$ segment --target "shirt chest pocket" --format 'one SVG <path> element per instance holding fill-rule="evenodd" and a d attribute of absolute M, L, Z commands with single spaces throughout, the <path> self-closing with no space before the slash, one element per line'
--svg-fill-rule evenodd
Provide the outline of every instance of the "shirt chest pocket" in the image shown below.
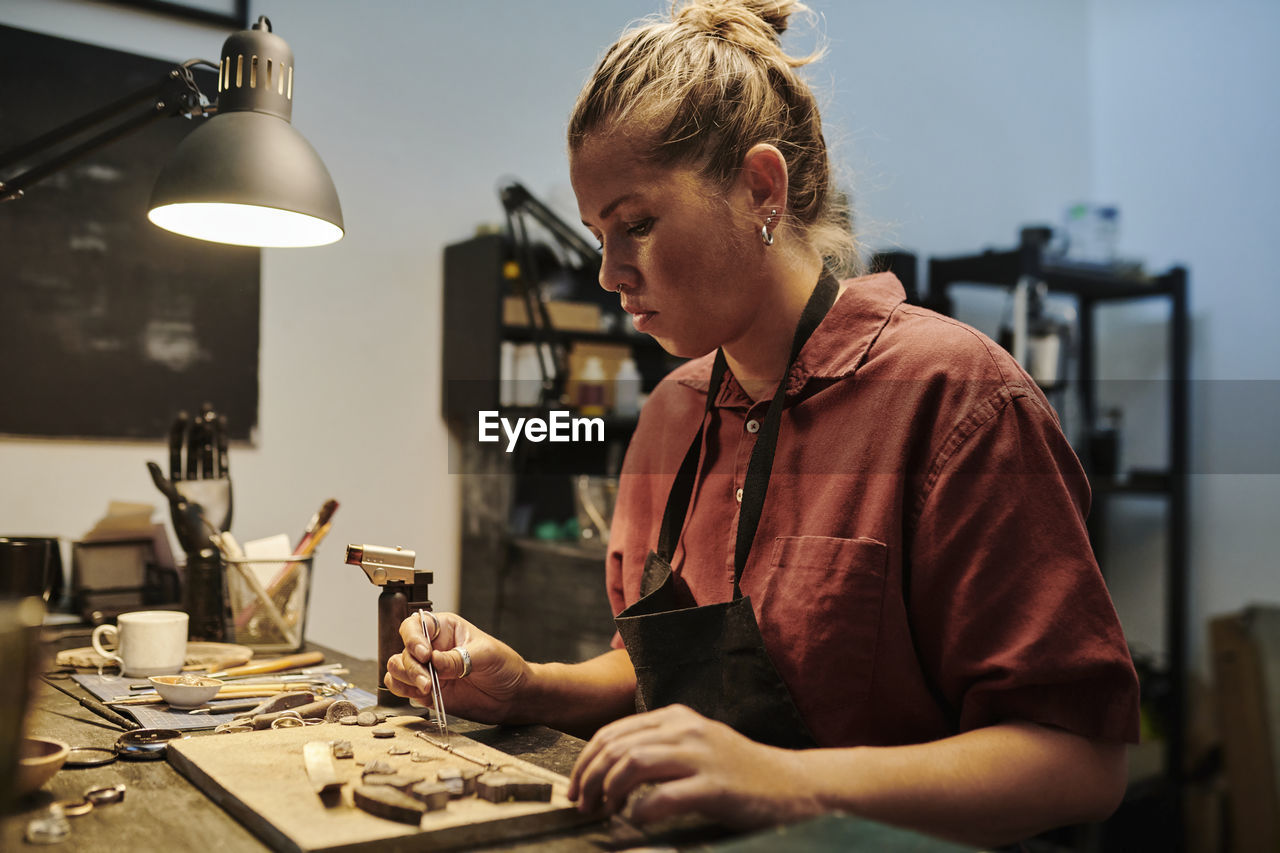
<path fill-rule="evenodd" d="M 761 627 L 774 662 L 799 703 L 808 705 L 810 711 L 823 712 L 828 702 L 861 702 L 867 697 L 873 675 L 888 560 L 888 546 L 876 540 L 812 536 L 776 537 L 771 557 L 769 577 L 759 595 Z"/>

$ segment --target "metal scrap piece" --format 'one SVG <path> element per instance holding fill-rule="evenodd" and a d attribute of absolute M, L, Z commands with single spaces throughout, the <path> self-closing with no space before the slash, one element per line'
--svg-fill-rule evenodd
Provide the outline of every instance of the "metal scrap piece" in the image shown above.
<path fill-rule="evenodd" d="M 122 802 L 127 788 L 122 782 L 114 785 L 91 788 L 85 792 L 84 798 L 96 806 L 100 806 Z"/>
<path fill-rule="evenodd" d="M 408 747 L 400 744 L 395 744 L 388 748 L 388 754 L 393 755 L 404 755 L 409 754 L 410 751 Z"/>
<path fill-rule="evenodd" d="M 372 785 L 385 785 L 400 789 L 406 789 L 423 781 L 423 777 L 397 773 L 363 773 L 362 783 Z"/>
<path fill-rule="evenodd" d="M 354 759 L 354 751 L 351 741 L 347 740 L 336 740 L 331 742 L 333 757 L 337 759 Z"/>
<path fill-rule="evenodd" d="M 340 786 L 342 782 L 333 763 L 333 750 L 330 741 L 308 741 L 304 746 L 303 754 L 306 772 L 314 790 L 317 794 L 322 794 L 329 789 Z"/>
<path fill-rule="evenodd" d="M 353 800 L 358 807 L 373 815 L 400 822 L 417 825 L 426 809 L 425 803 L 396 788 L 384 785 L 359 785 L 353 792 Z"/>
<path fill-rule="evenodd" d="M 357 713 L 355 704 L 345 699 L 338 699 L 325 711 L 324 720 L 330 723 L 342 721 L 345 717 L 354 715 Z"/>
<path fill-rule="evenodd" d="M 251 720 L 258 715 L 281 712 L 309 704 L 315 701 L 315 695 L 310 691 L 290 691 L 277 694 L 266 699 L 249 711 L 236 715 L 233 719 L 238 722 Z"/>
<path fill-rule="evenodd" d="M 325 712 L 336 700 L 332 697 L 327 697 L 283 711 L 255 715 L 252 719 L 252 725 L 258 730 L 270 728 L 275 719 L 284 715 L 295 716 L 299 718 L 306 718 L 323 719 Z"/>
<path fill-rule="evenodd" d="M 62 810 L 63 814 L 68 817 L 75 817 L 90 813 L 94 808 L 94 804 L 87 799 L 75 800 L 58 800 L 53 805 L 59 806 Z"/>
<path fill-rule="evenodd" d="M 363 764 L 362 775 L 367 776 L 371 774 L 395 774 L 395 768 L 390 762 L 381 760 L 374 760 Z"/>

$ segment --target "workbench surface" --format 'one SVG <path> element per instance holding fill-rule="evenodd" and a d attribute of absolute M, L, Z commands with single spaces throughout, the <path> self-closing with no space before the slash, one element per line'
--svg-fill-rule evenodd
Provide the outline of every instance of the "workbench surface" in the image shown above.
<path fill-rule="evenodd" d="M 0 851 L 50 849 L 96 851 L 217 850 L 221 853 L 262 853 L 270 848 L 177 772 L 167 761 L 118 761 L 101 767 L 61 769 L 43 788 L 22 802 L 17 813 L 0 817 Z M 37 679 L 27 730 L 29 735 L 51 737 L 75 746 L 111 747 L 122 731 L 79 705 L 76 701 Z M 487 727 L 451 718 L 455 729 L 474 739 L 557 773 L 568 775 L 584 741 L 543 727 Z M 128 787 L 122 803 L 97 808 L 85 816 L 70 818 L 72 837 L 49 849 L 28 844 L 23 839 L 26 823 L 56 799 L 79 800 L 87 789 L 123 782 Z M 542 853 L 594 853 L 606 848 L 609 836 L 606 824 L 596 823 L 577 829 L 512 843 L 473 848 L 488 851 L 538 851 Z M 372 691 L 378 674 L 375 661 L 352 660 L 319 646 L 308 646 L 325 653 L 327 662 L 341 661 L 350 669 L 349 680 Z M 69 635 L 56 648 L 83 645 L 84 636 Z M 88 696 L 73 681 L 58 682 L 76 694 Z M 201 732 L 191 736 L 234 737 Z"/>
<path fill-rule="evenodd" d="M 127 851 L 217 851 L 221 853 L 264 853 L 269 847 L 164 761 L 120 761 L 94 768 L 63 768 L 39 790 L 20 803 L 18 812 L 0 816 L 0 850 Z M 642 832 L 620 821 L 598 822 L 514 841 L 465 848 L 486 853 L 594 853 L 634 847 L 714 853 L 753 853 L 779 850 L 798 851 L 873 850 L 885 853 L 963 853 L 972 849 L 854 817 L 832 815 L 732 839 L 724 829 L 695 820 L 679 820 Z M 451 726 L 471 739 L 567 777 L 585 742 L 542 726 L 503 727 L 485 726 L 450 717 Z M 29 735 L 51 737 L 75 746 L 111 747 L 122 731 L 37 678 L 27 729 Z M 71 837 L 49 848 L 24 842 L 26 823 L 56 800 L 80 800 L 87 789 L 119 783 L 128 786 L 123 802 L 96 808 L 86 815 L 70 818 Z M 377 677 L 377 662 L 351 659 L 310 643 L 307 649 L 325 652 L 326 662 L 344 662 L 353 684 L 373 691 Z M 51 647 L 49 661 L 55 651 L 85 644 L 89 628 L 66 630 Z M 59 682 L 78 695 L 89 696 L 70 679 Z M 190 736 L 235 737 L 202 732 Z"/>

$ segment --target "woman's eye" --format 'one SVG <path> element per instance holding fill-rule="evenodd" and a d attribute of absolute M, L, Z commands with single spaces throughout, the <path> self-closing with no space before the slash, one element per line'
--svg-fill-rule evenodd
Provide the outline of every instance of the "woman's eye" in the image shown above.
<path fill-rule="evenodd" d="M 627 233 L 632 236 L 643 236 L 649 233 L 652 227 L 654 219 L 650 218 L 645 218 L 631 225 L 627 229 Z"/>

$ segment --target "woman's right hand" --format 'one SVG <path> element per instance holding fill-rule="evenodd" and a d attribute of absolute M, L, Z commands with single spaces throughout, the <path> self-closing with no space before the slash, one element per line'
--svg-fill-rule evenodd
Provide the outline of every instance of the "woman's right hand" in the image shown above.
<path fill-rule="evenodd" d="M 385 686 L 397 695 L 432 707 L 431 681 L 425 665 L 429 655 L 440 683 L 446 713 L 455 714 L 476 722 L 499 723 L 506 721 L 515 706 L 521 690 L 530 680 L 530 668 L 527 662 L 512 648 L 477 628 L 455 613 L 428 613 L 425 619 L 427 630 L 432 636 L 425 636 L 419 615 L 415 612 L 400 625 L 400 634 L 405 646 L 405 651 L 388 659 Z M 460 646 L 470 655 L 470 671 L 463 677 L 464 661 Z"/>

